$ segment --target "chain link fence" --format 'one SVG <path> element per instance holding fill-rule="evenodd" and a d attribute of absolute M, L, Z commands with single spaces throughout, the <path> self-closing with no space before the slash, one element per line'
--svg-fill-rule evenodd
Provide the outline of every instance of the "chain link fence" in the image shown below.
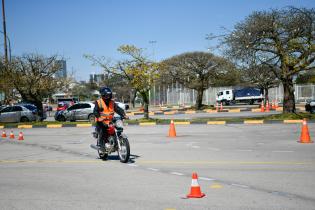
<path fill-rule="evenodd" d="M 174 83 L 167 86 L 155 86 L 151 89 L 149 97 L 151 105 L 157 106 L 162 105 L 194 105 L 197 97 L 197 91 L 183 87 L 180 83 Z M 304 103 L 308 100 L 315 99 L 315 84 L 309 84 L 307 85 L 294 85 L 295 93 L 295 99 L 297 103 Z M 211 87 L 205 90 L 203 97 L 203 104 L 210 105 L 214 105 L 216 102 L 216 94 L 220 91 L 226 89 L 230 89 L 234 88 L 230 86 L 228 87 Z M 281 84 L 280 86 L 273 88 L 269 89 L 269 101 L 277 100 L 281 104 L 283 100 L 283 88 Z"/>

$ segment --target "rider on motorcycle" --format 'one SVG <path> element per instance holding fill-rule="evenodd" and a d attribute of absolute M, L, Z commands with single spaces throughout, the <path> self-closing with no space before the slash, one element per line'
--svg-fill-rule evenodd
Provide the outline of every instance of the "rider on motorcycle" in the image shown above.
<path fill-rule="evenodd" d="M 101 87 L 100 90 L 101 98 L 95 101 L 95 106 L 93 112 L 96 118 L 96 128 L 98 135 L 98 140 L 97 145 L 102 148 L 104 144 L 104 139 L 105 141 L 105 146 L 107 142 L 108 144 L 107 131 L 109 123 L 112 121 L 115 112 L 119 115 L 124 119 L 129 119 L 124 110 L 118 106 L 112 98 L 112 92 L 110 88 L 106 87 Z"/>

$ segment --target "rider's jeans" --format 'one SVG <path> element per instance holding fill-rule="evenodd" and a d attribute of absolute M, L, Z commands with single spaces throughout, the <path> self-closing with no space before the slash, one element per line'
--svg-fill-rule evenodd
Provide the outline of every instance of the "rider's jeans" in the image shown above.
<path fill-rule="evenodd" d="M 96 125 L 96 131 L 97 131 L 99 135 L 98 136 L 98 142 L 97 142 L 99 146 L 104 146 L 107 141 L 108 141 L 107 137 L 107 133 L 108 125 L 101 122 L 97 122 Z M 105 139 L 105 143 L 104 141 Z"/>

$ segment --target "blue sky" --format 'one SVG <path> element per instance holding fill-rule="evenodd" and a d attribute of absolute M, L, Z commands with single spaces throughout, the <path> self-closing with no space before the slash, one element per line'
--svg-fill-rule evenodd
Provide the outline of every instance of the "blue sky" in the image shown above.
<path fill-rule="evenodd" d="M 120 58 L 117 48 L 123 44 L 132 44 L 145 49 L 148 56 L 153 59 L 160 60 L 189 51 L 205 51 L 214 44 L 204 38 L 210 33 L 219 34 L 225 33 L 222 27 L 230 29 L 238 22 L 242 20 L 254 11 L 267 10 L 271 8 L 282 8 L 290 5 L 298 7 L 315 8 L 315 0 L 215 0 L 96 0 L 5 0 L 7 32 L 11 42 L 12 55 L 18 56 L 27 53 L 37 53 L 47 56 L 57 54 L 66 58 L 68 71 L 73 71 L 77 80 L 88 80 L 90 72 L 99 73 L 103 71 L 98 67 L 92 66 L 90 61 L 86 60 L 82 55 L 89 54 L 116 59 Z M 0 52 L 3 53 L 3 35 L 0 44 Z"/>

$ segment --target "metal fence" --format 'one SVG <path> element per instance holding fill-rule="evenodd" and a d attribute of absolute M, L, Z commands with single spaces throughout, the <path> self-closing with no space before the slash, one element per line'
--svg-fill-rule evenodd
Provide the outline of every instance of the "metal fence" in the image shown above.
<path fill-rule="evenodd" d="M 173 83 L 172 85 L 166 86 L 154 86 L 150 92 L 149 98 L 150 100 L 150 104 L 155 106 L 162 105 L 194 105 L 197 97 L 197 92 L 194 90 L 188 89 L 184 87 L 178 83 Z M 309 84 L 307 85 L 294 85 L 295 93 L 295 98 L 296 102 L 305 102 L 310 99 L 315 99 L 315 84 Z M 203 97 L 203 104 L 214 105 L 216 101 L 216 94 L 220 91 L 226 89 L 232 89 L 232 87 L 211 87 L 205 91 Z M 283 89 L 282 85 L 278 86 L 279 87 L 269 89 L 269 97 L 270 101 L 275 100 L 281 103 L 283 100 Z"/>

